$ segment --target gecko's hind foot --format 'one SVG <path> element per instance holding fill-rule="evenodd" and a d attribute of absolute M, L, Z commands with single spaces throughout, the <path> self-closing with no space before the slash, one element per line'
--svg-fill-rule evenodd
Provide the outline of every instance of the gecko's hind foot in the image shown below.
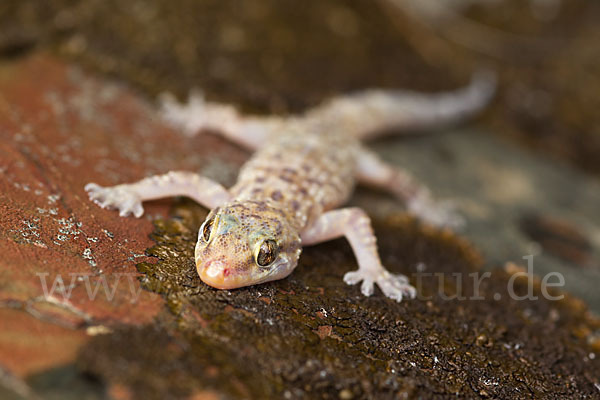
<path fill-rule="evenodd" d="M 128 188 L 124 185 L 120 185 L 112 187 L 103 187 L 93 183 L 89 183 L 84 187 L 90 199 L 102 208 L 115 209 L 119 210 L 119 215 L 123 217 L 131 214 L 138 218 L 142 216 L 144 211 L 140 198 L 132 189 Z"/>
<path fill-rule="evenodd" d="M 446 227 L 457 230 L 465 226 L 465 218 L 457 212 L 455 205 L 452 201 L 434 201 L 429 198 L 417 198 L 408 202 L 408 211 L 425 222 L 438 227 Z"/>
<path fill-rule="evenodd" d="M 349 272 L 344 275 L 344 282 L 350 285 L 356 284 L 362 281 L 361 288 L 362 294 L 366 296 L 373 294 L 374 288 L 375 282 L 386 296 L 399 302 L 404 298 L 408 298 L 413 299 L 416 295 L 416 289 L 410 285 L 406 276 L 399 274 L 393 274 L 385 270 L 375 272 L 358 269 L 358 270 Z"/>

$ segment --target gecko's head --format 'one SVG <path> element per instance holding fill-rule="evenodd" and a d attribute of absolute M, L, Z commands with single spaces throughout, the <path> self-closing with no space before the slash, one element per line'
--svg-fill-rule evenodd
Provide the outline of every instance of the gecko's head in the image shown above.
<path fill-rule="evenodd" d="M 299 234 L 290 224 L 282 211 L 265 202 L 250 201 L 230 203 L 211 211 L 199 231 L 195 252 L 195 258 L 198 274 L 206 284 L 221 289 L 231 289 L 280 279 L 288 275 L 295 268 L 301 250 Z"/>

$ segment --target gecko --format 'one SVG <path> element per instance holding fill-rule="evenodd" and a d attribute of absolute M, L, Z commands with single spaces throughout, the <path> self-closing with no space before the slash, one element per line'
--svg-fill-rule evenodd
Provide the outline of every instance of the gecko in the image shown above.
<path fill-rule="evenodd" d="M 452 91 L 428 94 L 401 90 L 369 89 L 332 98 L 301 114 L 285 116 L 260 116 L 244 115 L 231 105 L 205 101 L 201 94 L 192 92 L 187 103 L 180 104 L 172 95 L 162 96 L 160 113 L 166 122 L 190 135 L 210 130 L 254 152 L 239 172 L 237 182 L 230 189 L 204 176 L 191 172 L 175 171 L 145 178 L 137 182 L 106 187 L 93 183 L 85 185 L 89 198 L 103 208 L 118 209 L 120 216 L 143 216 L 143 201 L 173 196 L 187 196 L 211 210 L 199 230 L 194 254 L 197 273 L 203 282 L 217 289 L 233 289 L 283 279 L 296 268 L 303 247 L 342 237 L 349 241 L 359 268 L 346 273 L 342 280 L 350 285 L 361 283 L 360 290 L 366 296 L 372 295 L 376 284 L 384 295 L 399 302 L 404 298 L 415 298 L 416 290 L 405 275 L 392 273 L 382 266 L 370 217 L 359 207 L 344 207 L 357 182 L 386 190 L 405 203 L 407 211 L 427 223 L 443 227 L 457 228 L 463 221 L 448 202 L 436 201 L 428 188 L 420 184 L 406 170 L 387 164 L 361 142 L 386 132 L 419 131 L 455 123 L 475 114 L 486 106 L 495 91 L 495 78 L 492 72 L 475 73 L 468 85 Z"/>

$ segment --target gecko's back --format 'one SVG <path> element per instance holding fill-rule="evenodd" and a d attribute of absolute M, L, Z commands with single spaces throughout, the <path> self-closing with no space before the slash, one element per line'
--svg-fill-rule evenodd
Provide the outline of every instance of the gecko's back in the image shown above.
<path fill-rule="evenodd" d="M 252 200 L 267 200 L 287 211 L 290 222 L 300 230 L 313 218 L 346 202 L 353 190 L 354 182 L 355 159 L 359 144 L 354 138 L 340 135 L 329 135 L 294 131 L 276 137 L 253 155 L 240 172 L 237 184 L 230 190 L 236 201 Z"/>

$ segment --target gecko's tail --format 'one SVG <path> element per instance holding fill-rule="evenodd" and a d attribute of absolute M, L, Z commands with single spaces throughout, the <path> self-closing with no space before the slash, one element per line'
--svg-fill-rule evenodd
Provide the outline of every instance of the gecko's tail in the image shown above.
<path fill-rule="evenodd" d="M 496 74 L 489 70 L 483 70 L 474 74 L 470 84 L 465 87 L 449 92 L 430 94 L 399 90 L 367 90 L 334 99 L 309 112 L 307 116 L 321 124 L 331 122 L 331 129 L 339 130 L 343 129 L 344 133 L 354 135 L 362 139 L 371 138 L 397 132 L 416 132 L 454 124 L 474 115 L 487 106 L 495 93 L 496 83 Z"/>

